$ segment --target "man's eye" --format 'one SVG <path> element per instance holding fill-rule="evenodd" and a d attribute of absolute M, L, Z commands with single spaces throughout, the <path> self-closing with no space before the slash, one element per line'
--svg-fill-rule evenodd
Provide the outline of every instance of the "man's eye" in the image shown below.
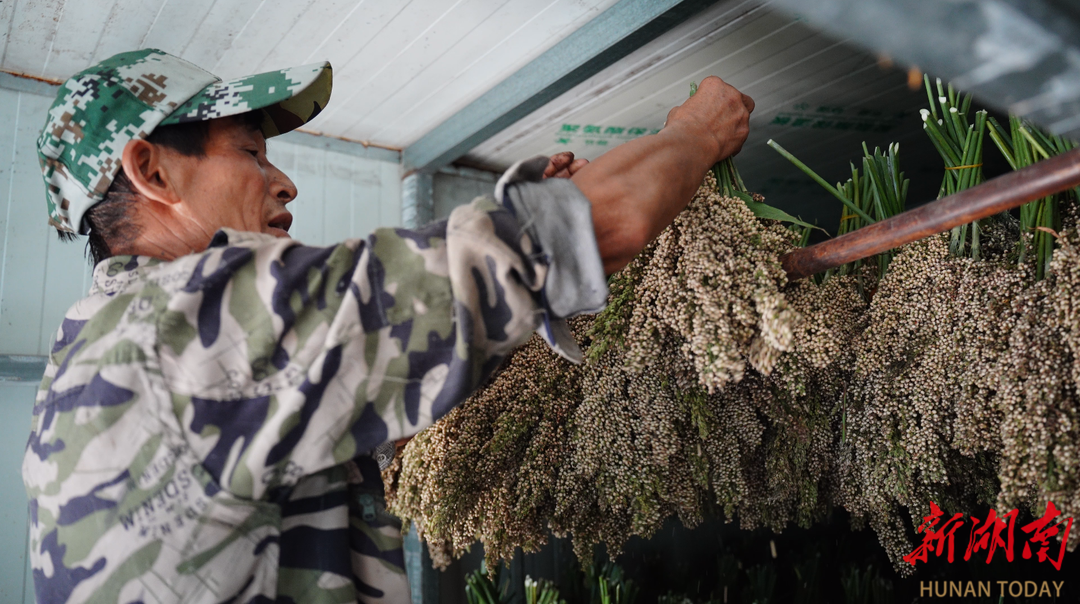
<path fill-rule="evenodd" d="M 257 158 L 260 152 L 256 149 L 247 149 L 245 150 L 253 156 Z"/>

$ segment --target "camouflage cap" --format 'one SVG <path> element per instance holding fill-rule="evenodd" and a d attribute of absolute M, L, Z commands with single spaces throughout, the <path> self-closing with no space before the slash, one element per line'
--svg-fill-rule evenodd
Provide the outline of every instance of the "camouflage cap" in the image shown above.
<path fill-rule="evenodd" d="M 62 84 L 38 141 L 38 153 L 46 186 L 49 223 L 61 231 L 85 233 L 81 219 L 88 209 L 102 200 L 120 168 L 123 150 L 130 140 L 146 138 L 159 125 L 208 120 L 261 109 L 264 115 L 262 131 L 269 138 L 295 129 L 317 116 L 330 98 L 333 71 L 327 62 L 268 72 L 226 82 L 188 62 L 153 48 L 117 54 L 75 75 Z"/>

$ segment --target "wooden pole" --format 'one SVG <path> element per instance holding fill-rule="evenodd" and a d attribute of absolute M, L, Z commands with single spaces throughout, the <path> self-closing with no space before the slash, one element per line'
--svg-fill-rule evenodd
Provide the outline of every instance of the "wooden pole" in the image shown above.
<path fill-rule="evenodd" d="M 990 180 L 969 189 L 927 204 L 828 241 L 796 250 L 781 257 L 781 263 L 791 281 L 807 277 L 854 261 L 872 256 L 917 240 L 1015 208 L 1034 200 L 1075 187 L 1080 186 L 1080 147 L 1060 155 Z"/>

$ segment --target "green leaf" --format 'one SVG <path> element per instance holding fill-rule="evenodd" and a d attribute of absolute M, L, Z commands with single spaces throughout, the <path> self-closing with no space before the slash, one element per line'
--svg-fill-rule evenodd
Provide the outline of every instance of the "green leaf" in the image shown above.
<path fill-rule="evenodd" d="M 815 225 L 810 224 L 779 209 L 762 202 L 755 201 L 748 195 L 744 193 L 743 194 L 735 193 L 736 196 L 743 200 L 756 217 L 766 219 L 792 223 L 801 226 L 820 230 L 828 234 L 825 230 Z"/>

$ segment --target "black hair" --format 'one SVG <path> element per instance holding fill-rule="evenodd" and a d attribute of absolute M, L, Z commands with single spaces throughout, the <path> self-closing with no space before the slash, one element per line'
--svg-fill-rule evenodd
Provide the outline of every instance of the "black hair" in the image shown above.
<path fill-rule="evenodd" d="M 117 173 L 103 199 L 85 212 L 83 218 L 88 229 L 87 254 L 92 265 L 113 256 L 114 250 L 128 248 L 141 233 L 134 219 L 133 205 L 141 198 L 122 168 Z M 209 133 L 209 121 L 197 121 L 157 127 L 146 139 L 150 143 L 164 147 L 188 157 L 204 157 Z M 245 126 L 259 130 L 263 117 L 263 111 L 251 111 L 239 116 Z M 68 231 L 57 231 L 61 241 L 74 241 L 77 237 Z"/>

